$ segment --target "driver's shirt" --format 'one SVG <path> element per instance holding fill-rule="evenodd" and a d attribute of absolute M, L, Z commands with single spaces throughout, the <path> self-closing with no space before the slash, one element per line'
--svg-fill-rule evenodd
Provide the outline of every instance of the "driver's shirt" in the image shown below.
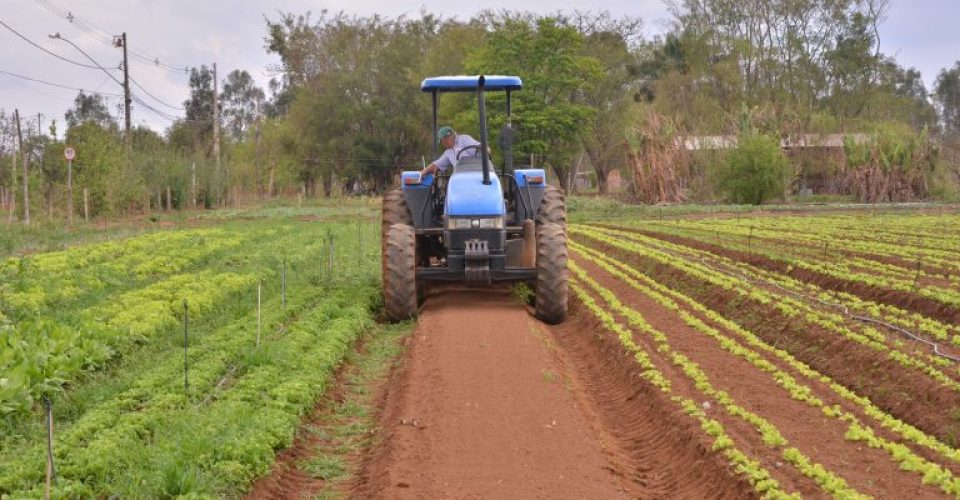
<path fill-rule="evenodd" d="M 457 156 L 460 151 L 469 146 L 476 145 L 481 145 L 478 141 L 466 134 L 457 134 L 454 146 L 448 149 L 436 160 L 432 163 L 436 164 L 441 171 L 446 171 L 446 169 L 457 164 Z M 462 158 L 479 156 L 480 151 L 478 147 L 463 153 Z"/>

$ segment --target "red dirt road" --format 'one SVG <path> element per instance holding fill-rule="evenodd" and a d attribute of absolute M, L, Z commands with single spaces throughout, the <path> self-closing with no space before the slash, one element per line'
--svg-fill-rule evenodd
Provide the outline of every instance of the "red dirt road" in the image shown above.
<path fill-rule="evenodd" d="M 598 426 L 585 416 L 569 378 L 558 361 L 548 328 L 531 317 L 508 292 L 500 290 L 458 290 L 439 293 L 430 298 L 421 316 L 405 360 L 391 382 L 381 420 L 384 441 L 372 452 L 361 474 L 362 482 L 352 493 L 364 497 L 415 498 L 630 498 L 603 451 Z"/>

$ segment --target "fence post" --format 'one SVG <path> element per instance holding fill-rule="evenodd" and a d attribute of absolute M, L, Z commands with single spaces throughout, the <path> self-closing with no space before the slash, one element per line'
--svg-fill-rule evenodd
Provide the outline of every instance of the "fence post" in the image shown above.
<path fill-rule="evenodd" d="M 261 334 L 261 282 L 258 281 L 257 292 L 257 327 L 256 346 L 259 346 L 260 342 Z"/>
<path fill-rule="evenodd" d="M 49 500 L 52 483 L 56 476 L 53 449 L 53 435 L 54 431 L 52 409 L 52 402 L 48 397 L 44 397 L 43 400 L 46 412 L 47 442 L 47 457 L 46 472 L 45 491 L 44 500 Z"/>
<path fill-rule="evenodd" d="M 188 327 L 189 323 L 188 304 L 187 300 L 183 300 L 183 313 L 184 335 L 183 339 L 184 355 L 184 390 L 185 398 L 189 398 L 188 369 Z"/>
<path fill-rule="evenodd" d="M 334 246 L 334 238 L 331 233 L 328 237 L 329 241 L 328 264 L 328 275 L 332 279 L 333 275 L 334 265 L 334 257 L 335 259 L 334 251 L 335 247 Z"/>

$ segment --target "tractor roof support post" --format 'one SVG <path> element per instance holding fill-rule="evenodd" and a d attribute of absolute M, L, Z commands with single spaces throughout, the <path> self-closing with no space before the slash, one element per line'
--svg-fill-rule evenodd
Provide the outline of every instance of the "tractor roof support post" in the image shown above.
<path fill-rule="evenodd" d="M 512 127 L 511 104 L 511 89 L 506 89 L 506 123 L 504 133 L 510 134 L 509 143 L 507 150 L 503 151 L 504 157 L 504 171 L 514 174 L 512 143 Z M 501 142 L 503 139 L 501 135 Z"/>
<path fill-rule="evenodd" d="M 484 87 L 485 83 L 485 78 L 482 74 L 479 78 L 477 90 L 480 127 L 480 132 L 481 154 L 483 173 L 483 185 L 491 185 L 490 176 L 489 156 L 487 152 L 487 133 L 485 107 Z"/>
<path fill-rule="evenodd" d="M 433 158 L 438 158 L 438 147 L 439 139 L 437 138 L 438 126 L 438 94 L 437 90 L 432 90 L 432 123 L 433 127 L 432 130 Z"/>

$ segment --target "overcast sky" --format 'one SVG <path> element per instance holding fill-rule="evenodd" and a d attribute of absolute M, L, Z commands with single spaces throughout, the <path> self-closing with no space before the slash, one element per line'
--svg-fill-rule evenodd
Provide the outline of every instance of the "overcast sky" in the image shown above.
<path fill-rule="evenodd" d="M 94 35 L 62 17 L 68 13 L 87 26 L 112 35 L 127 31 L 130 50 L 148 59 L 179 68 L 217 62 L 221 80 L 231 69 L 247 69 L 264 88 L 269 78 L 266 68 L 277 60 L 264 51 L 265 18 L 278 19 L 278 12 L 339 11 L 360 15 L 417 16 L 421 8 L 444 17 L 466 19 L 481 8 L 519 8 L 543 13 L 602 7 L 617 15 L 624 14 L 643 18 L 647 35 L 662 33 L 671 17 L 663 0 L 608 0 L 602 3 L 568 0 L 487 1 L 482 3 L 466 0 L 427 1 L 420 4 L 380 0 L 338 0 L 326 2 L 303 0 L 274 0 L 267 2 L 247 0 L 0 0 L 0 20 L 33 42 L 61 56 L 77 62 L 91 63 L 82 53 L 62 40 L 49 39 L 49 34 L 60 33 L 105 67 L 117 68 L 122 58 L 121 51 L 101 41 Z M 895 56 L 901 65 L 919 68 L 929 89 L 938 72 L 960 58 L 960 33 L 956 24 L 960 16 L 960 3 L 956 0 L 891 0 L 890 14 L 880 30 L 882 52 Z M 47 54 L 0 25 L 0 72 L 7 72 L 75 88 L 112 94 L 122 93 L 121 87 L 101 70 L 80 67 Z M 50 86 L 0 73 L 0 109 L 11 112 L 15 107 L 35 121 L 40 112 L 45 132 L 52 118 L 57 120 L 61 138 L 65 113 L 78 91 Z M 153 107 L 173 115 L 183 115 L 177 109 L 187 97 L 187 77 L 183 72 L 164 69 L 133 56 L 130 63 L 131 75 L 147 92 L 133 86 L 133 92 Z M 170 121 L 135 102 L 133 109 L 133 124 L 145 124 L 162 131 Z M 112 113 L 123 99 L 107 95 Z M 113 70 L 114 77 L 122 78 L 122 73 Z"/>

